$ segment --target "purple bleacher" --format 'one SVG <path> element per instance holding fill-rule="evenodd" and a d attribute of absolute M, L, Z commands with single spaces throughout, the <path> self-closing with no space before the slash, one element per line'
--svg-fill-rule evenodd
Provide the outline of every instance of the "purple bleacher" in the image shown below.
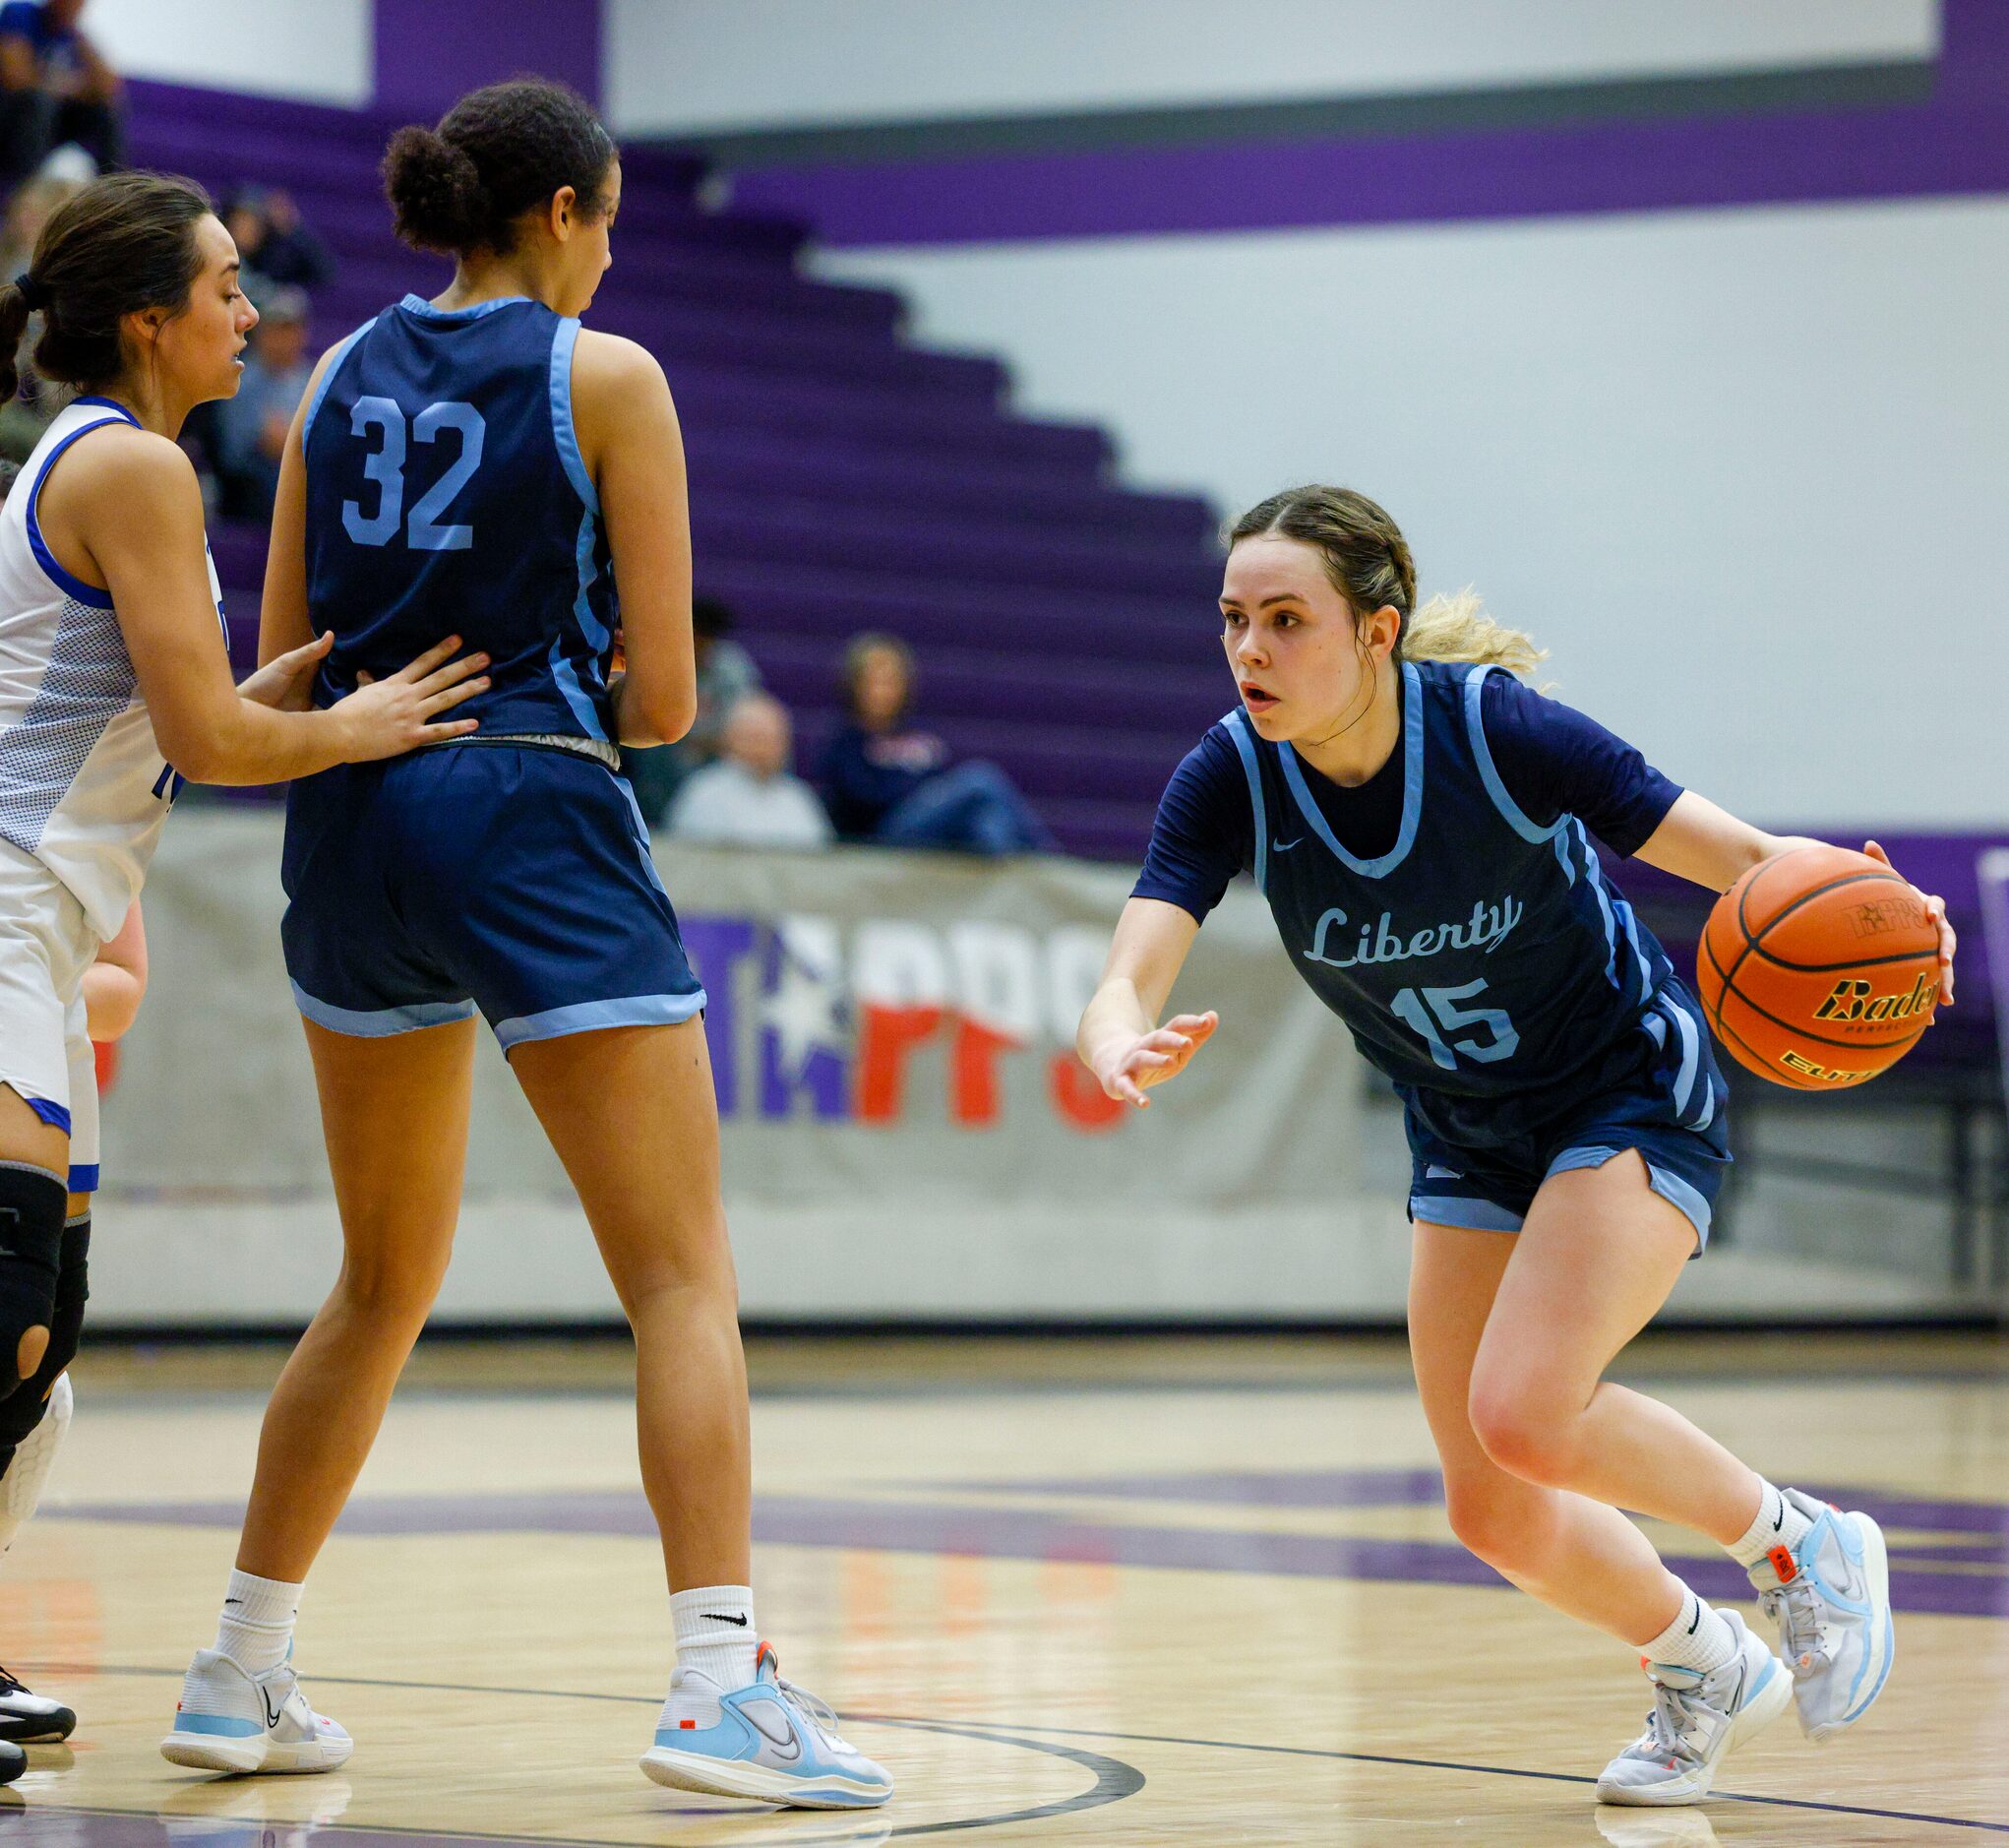
<path fill-rule="evenodd" d="M 993 758 L 1017 780 L 1073 851 L 1131 859 L 1141 851 L 1156 795 L 1182 752 L 1233 697 L 1213 642 L 1214 516 L 1196 497 L 1127 492 L 1112 479 L 1112 446 L 1100 428 L 1027 420 L 1010 413 L 1006 371 L 992 356 L 925 350 L 904 340 L 905 306 L 892 291 L 816 280 L 799 269 L 806 227 L 775 216 L 708 209 L 701 164 L 684 155 L 643 148 L 625 155 L 621 223 L 591 323 L 647 344 L 669 372 L 689 449 L 698 583 L 741 611 L 741 635 L 778 693 L 799 710 L 806 758 L 836 721 L 838 661 L 848 637 L 870 627 L 909 639 L 921 659 L 923 717 L 961 753 Z M 136 82 L 131 126 L 135 160 L 190 174 L 220 194 L 246 179 L 287 189 L 341 270 L 315 302 L 316 338 L 331 342 L 408 289 L 435 294 L 449 274 L 442 259 L 405 252 L 394 241 L 377 168 L 397 117 Z M 237 659 L 250 663 L 266 548 L 264 531 L 220 523 L 213 536 Z"/>

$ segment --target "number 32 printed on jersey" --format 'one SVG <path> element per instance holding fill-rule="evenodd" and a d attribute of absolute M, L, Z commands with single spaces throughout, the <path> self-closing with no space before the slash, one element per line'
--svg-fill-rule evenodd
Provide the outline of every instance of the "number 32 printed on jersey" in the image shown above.
<path fill-rule="evenodd" d="M 407 451 L 407 421 L 402 407 L 391 398 L 369 395 L 358 398 L 351 414 L 351 434 L 367 441 L 374 435 L 378 446 L 366 457 L 364 478 L 376 486 L 376 506 L 366 514 L 361 500 L 342 503 L 343 529 L 356 544 L 386 546 L 404 527 L 407 545 L 421 551 L 470 550 L 473 540 L 471 524 L 440 524 L 455 499 L 474 475 L 482 457 L 486 423 L 472 404 L 457 400 L 431 403 L 409 421 L 409 441 L 430 445 L 449 435 L 457 439 L 457 455 L 437 481 L 413 504 L 407 521 L 404 516 L 404 468 Z"/>

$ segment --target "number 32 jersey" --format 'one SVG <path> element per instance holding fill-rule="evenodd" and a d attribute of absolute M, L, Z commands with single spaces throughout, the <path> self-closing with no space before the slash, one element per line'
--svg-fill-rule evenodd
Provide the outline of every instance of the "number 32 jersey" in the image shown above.
<path fill-rule="evenodd" d="M 550 734 L 605 739 L 610 735 L 606 673 L 618 614 L 612 568 L 594 487 L 580 457 L 573 424 L 571 375 L 579 323 L 520 296 L 447 312 L 409 294 L 343 341 L 322 375 L 305 422 L 307 596 L 315 629 L 336 635 L 319 694 L 325 704 L 355 687 L 359 671 L 382 678 L 452 634 L 492 656 L 491 688 L 453 710 L 452 717 L 478 717 L 484 735 Z"/>
<path fill-rule="evenodd" d="M 1532 1132 L 1613 1081 L 1654 1042 L 1696 1031 L 1692 1009 L 1669 1007 L 1677 985 L 1667 955 L 1606 879 L 1581 822 L 1568 813 L 1540 826 L 1519 809 L 1494 768 L 1481 719 L 1481 692 L 1489 668 L 1459 664 L 1403 664 L 1403 810 L 1393 848 L 1371 861 L 1349 853 L 1331 830 L 1306 779 L 1317 776 L 1288 745 L 1264 742 L 1239 708 L 1223 722 L 1242 759 L 1254 811 L 1254 871 L 1299 974 L 1347 1024 L 1364 1055 L 1389 1078 L 1435 1135 L 1460 1146 L 1493 1147 Z"/>

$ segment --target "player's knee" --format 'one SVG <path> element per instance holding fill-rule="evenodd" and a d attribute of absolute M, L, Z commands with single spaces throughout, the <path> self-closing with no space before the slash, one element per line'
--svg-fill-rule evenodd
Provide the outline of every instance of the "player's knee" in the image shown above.
<path fill-rule="evenodd" d="M 59 1277 L 68 1194 L 66 1179 L 41 1168 L 22 1162 L 0 1162 L 0 1401 L 16 1393 L 25 1384 L 15 1357 L 27 1357 L 31 1375 L 46 1367 Z"/>
<path fill-rule="evenodd" d="M 1447 1476 L 1445 1484 L 1446 1514 L 1454 1536 L 1472 1554 L 1505 1573 L 1525 1571 L 1541 1539 L 1539 1497 L 1530 1495 L 1527 1485 L 1491 1471 L 1468 1476 Z"/>
<path fill-rule="evenodd" d="M 1567 1487 L 1576 1465 L 1574 1420 L 1533 1382 L 1503 1371 L 1487 1378 L 1475 1374 L 1467 1411 L 1471 1427 L 1487 1456 L 1501 1469 L 1524 1482 L 1552 1487 Z"/>
<path fill-rule="evenodd" d="M 446 1259 L 410 1253 L 362 1259 L 352 1252 L 345 1258 L 334 1295 L 342 1312 L 369 1323 L 387 1325 L 421 1324 L 430 1312 L 446 1275 Z"/>

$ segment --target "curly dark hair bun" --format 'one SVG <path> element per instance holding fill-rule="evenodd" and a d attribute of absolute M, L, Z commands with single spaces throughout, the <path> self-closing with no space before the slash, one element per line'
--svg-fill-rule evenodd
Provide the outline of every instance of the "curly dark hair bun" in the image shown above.
<path fill-rule="evenodd" d="M 414 125 L 398 129 L 389 143 L 382 167 L 387 194 L 393 207 L 396 232 L 401 241 L 421 249 L 454 252 L 467 246 L 490 222 L 495 210 L 472 156 L 429 129 Z"/>
<path fill-rule="evenodd" d="M 571 186 L 583 216 L 604 212 L 603 190 L 617 150 L 591 106 L 565 85 L 537 79 L 518 79 L 474 91 L 460 99 L 433 130 L 412 125 L 396 131 L 381 167 L 399 238 L 413 246 L 457 255 L 481 248 L 505 255 L 515 247 L 517 218 Z"/>

